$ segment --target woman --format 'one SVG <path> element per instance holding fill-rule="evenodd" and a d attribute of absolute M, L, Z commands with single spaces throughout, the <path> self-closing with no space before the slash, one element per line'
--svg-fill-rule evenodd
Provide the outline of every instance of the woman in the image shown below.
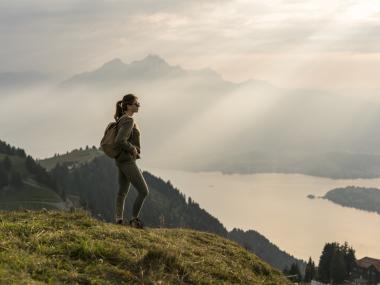
<path fill-rule="evenodd" d="M 114 117 L 118 124 L 118 131 L 114 142 L 121 148 L 120 154 L 115 158 L 115 162 L 118 168 L 118 177 L 119 187 L 116 202 L 116 224 L 123 224 L 123 219 L 124 203 L 130 187 L 131 183 L 138 192 L 138 195 L 133 205 L 132 219 L 128 222 L 132 227 L 143 228 L 143 223 L 139 218 L 139 214 L 145 200 L 149 192 L 147 184 L 139 168 L 136 163 L 136 159 L 140 159 L 140 131 L 132 115 L 139 110 L 140 105 L 138 101 L 137 102 L 138 97 L 132 94 L 126 94 L 116 105 L 116 112 Z"/>

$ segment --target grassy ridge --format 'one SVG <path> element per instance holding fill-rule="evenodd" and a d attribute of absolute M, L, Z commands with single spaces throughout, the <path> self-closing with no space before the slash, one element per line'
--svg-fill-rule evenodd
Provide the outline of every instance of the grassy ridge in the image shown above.
<path fill-rule="evenodd" d="M 58 163 L 64 164 L 70 166 L 70 165 L 87 163 L 94 159 L 95 157 L 99 156 L 104 155 L 104 152 L 100 150 L 96 150 L 89 148 L 91 149 L 87 149 L 81 150 L 76 149 L 66 154 L 62 154 L 54 156 L 49 158 L 38 160 L 38 164 L 39 164 L 43 167 L 49 171 Z"/>
<path fill-rule="evenodd" d="M 76 212 L 50 211 L 0 211 L 0 284 L 107 284 L 266 284 L 278 285 L 290 284 L 282 274 L 236 243 L 214 234 L 187 229 L 148 228 L 141 230 L 103 222 L 92 218 L 87 212 L 81 211 Z"/>

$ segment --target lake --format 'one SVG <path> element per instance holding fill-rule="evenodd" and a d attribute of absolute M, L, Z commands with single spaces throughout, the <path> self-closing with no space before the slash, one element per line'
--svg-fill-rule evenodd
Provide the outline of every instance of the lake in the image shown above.
<path fill-rule="evenodd" d="M 380 259 L 380 215 L 378 214 L 341 206 L 324 199 L 308 199 L 307 195 L 323 196 L 327 191 L 337 187 L 344 187 L 349 185 L 380 188 L 380 179 L 342 179 L 336 180 L 297 174 L 223 174 L 219 172 L 196 172 L 142 167 L 142 169 L 171 182 L 180 191 L 197 202 L 203 208 L 214 216 L 230 230 L 236 227 L 246 230 L 253 229 L 262 234 L 281 249 L 296 257 L 306 260 L 311 256 L 317 264 L 325 243 L 335 241 L 341 243 L 347 241 L 356 251 L 357 259 L 368 256 Z"/>

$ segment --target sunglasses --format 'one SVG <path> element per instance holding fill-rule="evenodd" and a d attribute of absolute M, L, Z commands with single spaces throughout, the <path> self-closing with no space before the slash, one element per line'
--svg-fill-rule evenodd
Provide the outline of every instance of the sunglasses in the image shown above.
<path fill-rule="evenodd" d="M 140 106 L 140 103 L 136 102 L 130 105 L 134 105 L 138 107 Z"/>

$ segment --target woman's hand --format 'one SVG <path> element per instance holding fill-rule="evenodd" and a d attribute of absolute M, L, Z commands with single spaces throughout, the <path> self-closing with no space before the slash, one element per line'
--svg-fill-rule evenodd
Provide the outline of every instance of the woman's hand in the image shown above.
<path fill-rule="evenodd" d="M 137 147 L 134 147 L 133 149 L 133 153 L 132 153 L 134 157 L 135 158 L 136 158 L 139 152 L 138 153 Z"/>

